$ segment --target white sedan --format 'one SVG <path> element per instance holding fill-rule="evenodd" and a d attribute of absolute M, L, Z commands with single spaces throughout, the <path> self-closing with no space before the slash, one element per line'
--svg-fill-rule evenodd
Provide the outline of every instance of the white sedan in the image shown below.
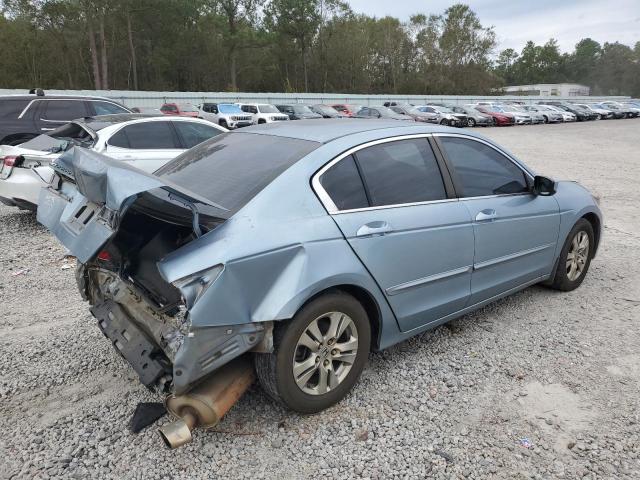
<path fill-rule="evenodd" d="M 47 135 L 41 135 L 18 146 L 0 145 L 0 203 L 25 209 L 36 210 L 41 187 L 50 181 L 53 171 L 48 164 L 73 146 L 81 146 L 128 163 L 146 172 L 153 172 L 186 150 L 227 130 L 220 126 L 206 120 L 186 117 L 153 117 L 137 114 L 120 114 L 89 117 L 75 120 L 58 128 Z"/>

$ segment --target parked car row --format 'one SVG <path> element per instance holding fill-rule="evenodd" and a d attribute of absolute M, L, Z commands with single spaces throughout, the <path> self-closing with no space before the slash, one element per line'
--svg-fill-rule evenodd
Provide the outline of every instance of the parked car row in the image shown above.
<path fill-rule="evenodd" d="M 640 102 L 632 100 L 626 102 L 576 103 L 547 101 L 534 105 L 526 105 L 521 102 L 481 102 L 463 105 L 449 105 L 441 103 L 418 105 L 390 101 L 376 107 L 351 104 L 286 104 L 206 102 L 196 106 L 186 103 L 166 103 L 159 108 L 140 107 L 131 109 L 105 98 L 84 96 L 46 96 L 40 91 L 34 95 L 16 95 L 0 97 L 0 202 L 22 208 L 35 209 L 42 184 L 52 177 L 50 163 L 72 147 L 81 146 L 131 164 L 147 172 L 153 172 L 180 153 L 222 132 L 252 125 L 295 120 L 338 118 L 372 119 L 427 123 L 453 127 L 500 126 L 566 122 L 637 117 L 640 113 Z"/>
<path fill-rule="evenodd" d="M 230 129 L 256 124 L 288 120 L 332 118 L 360 118 L 414 121 L 458 127 L 522 125 L 637 117 L 640 112 L 640 105 L 634 102 L 572 103 L 557 101 L 545 101 L 535 105 L 526 105 L 522 102 L 479 102 L 474 104 L 454 105 L 439 103 L 419 105 L 397 102 L 386 102 L 382 105 L 328 104 L 254 104 L 208 103 L 195 107 L 183 104 L 165 104 L 160 110 L 165 114 L 174 115 L 197 116 L 208 119 Z M 251 118 L 242 117 L 242 112 L 249 114 Z M 224 117 L 223 112 L 233 117 Z"/>

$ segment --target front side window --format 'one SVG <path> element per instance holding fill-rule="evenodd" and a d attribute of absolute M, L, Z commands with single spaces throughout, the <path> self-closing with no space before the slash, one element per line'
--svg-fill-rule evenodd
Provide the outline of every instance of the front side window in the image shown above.
<path fill-rule="evenodd" d="M 98 101 L 92 101 L 91 104 L 92 105 L 96 115 L 103 115 L 116 114 L 129 113 L 126 109 L 116 104 L 110 102 Z"/>
<path fill-rule="evenodd" d="M 189 149 L 223 132 L 222 131 L 212 126 L 194 122 L 173 122 L 174 126 L 180 135 L 183 142 L 183 147 Z"/>
<path fill-rule="evenodd" d="M 498 151 L 478 141 L 454 137 L 441 137 L 440 140 L 449 159 L 454 169 L 453 173 L 462 189 L 461 196 L 466 197 L 471 197 L 518 193 L 530 191 L 523 170 Z"/>
<path fill-rule="evenodd" d="M 157 121 L 153 122 L 139 123 L 129 125 L 118 131 L 109 141 L 110 145 L 124 148 L 139 149 L 170 149 L 181 148 L 174 142 L 174 135 L 170 124 L 166 121 Z"/>
<path fill-rule="evenodd" d="M 84 101 L 70 100 L 51 100 L 45 102 L 44 110 L 41 119 L 55 121 L 67 121 L 87 116 L 87 113 Z"/>
<path fill-rule="evenodd" d="M 357 152 L 355 156 L 369 194 L 371 206 L 378 206 L 392 205 L 439 200 L 447 198 L 442 177 L 434 155 L 427 139 L 412 139 L 395 141 L 365 148 Z"/>
<path fill-rule="evenodd" d="M 362 180 L 355 163 L 353 156 L 350 155 L 341 160 L 325 172 L 320 179 L 320 183 L 338 209 L 339 210 L 346 210 L 369 207 L 369 205 Z"/>

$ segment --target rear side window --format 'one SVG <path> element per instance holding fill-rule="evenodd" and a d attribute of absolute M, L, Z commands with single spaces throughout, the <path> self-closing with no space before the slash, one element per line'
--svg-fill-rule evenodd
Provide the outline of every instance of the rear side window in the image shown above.
<path fill-rule="evenodd" d="M 323 174 L 320 179 L 320 183 L 331 199 L 336 206 L 338 210 L 347 210 L 351 209 L 364 208 L 369 206 L 362 180 L 352 156 L 348 156 L 334 165 Z"/>
<path fill-rule="evenodd" d="M 76 100 L 51 100 L 47 101 L 44 101 L 44 107 L 41 115 L 42 119 L 54 121 L 67 121 L 79 118 L 82 118 L 88 115 L 84 101 Z"/>
<path fill-rule="evenodd" d="M 16 119 L 22 112 L 28 104 L 29 104 L 30 100 L 13 99 L 0 99 L 0 118 L 7 119 Z"/>
<path fill-rule="evenodd" d="M 103 115 L 114 114 L 129 113 L 126 109 L 116 104 L 110 102 L 98 101 L 90 101 L 91 104 L 95 112 L 95 115 Z"/>
<path fill-rule="evenodd" d="M 223 132 L 222 131 L 214 127 L 205 124 L 194 122 L 172 122 L 182 139 L 183 147 L 189 149 Z"/>
<path fill-rule="evenodd" d="M 173 131 L 169 122 L 163 121 L 157 121 L 128 125 L 116 133 L 108 142 L 111 145 L 124 148 L 139 149 L 173 149 L 181 147 L 175 143 Z"/>
<path fill-rule="evenodd" d="M 422 138 L 412 140 L 402 140 L 386 143 L 362 149 L 355 154 L 358 165 L 362 173 L 372 206 L 384 206 L 445 199 L 446 195 L 444 183 L 435 157 L 427 140 Z"/>
<path fill-rule="evenodd" d="M 220 205 L 229 210 L 231 215 L 241 208 L 258 193 L 289 167 L 321 145 L 316 142 L 284 137 L 235 132 L 221 134 L 187 151 L 156 171 L 155 174 L 168 180 Z"/>
<path fill-rule="evenodd" d="M 454 169 L 454 174 L 457 178 L 457 182 L 462 188 L 462 196 L 467 197 L 485 196 L 501 194 L 510 194 L 524 192 L 529 190 L 524 172 L 508 158 L 494 149 L 478 141 L 452 137 L 441 137 L 440 140 Z"/>

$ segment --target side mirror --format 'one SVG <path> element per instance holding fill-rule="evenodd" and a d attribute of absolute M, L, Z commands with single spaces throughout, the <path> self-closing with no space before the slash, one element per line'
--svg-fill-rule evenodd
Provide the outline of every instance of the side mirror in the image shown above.
<path fill-rule="evenodd" d="M 541 176 L 534 176 L 534 183 L 532 193 L 535 195 L 546 196 L 550 196 L 556 193 L 556 189 L 555 182 L 551 179 L 547 177 Z"/>

